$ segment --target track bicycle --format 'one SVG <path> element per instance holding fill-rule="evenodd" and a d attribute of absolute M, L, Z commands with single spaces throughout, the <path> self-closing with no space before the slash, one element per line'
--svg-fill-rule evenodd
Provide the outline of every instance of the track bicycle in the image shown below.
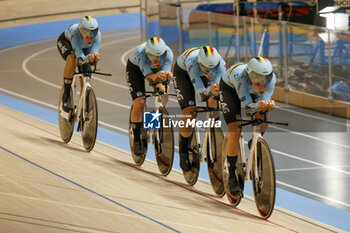
<path fill-rule="evenodd" d="M 209 127 L 206 128 L 203 140 L 203 145 L 201 145 L 199 132 L 195 124 L 193 128 L 193 132 L 190 139 L 189 152 L 189 160 L 191 164 L 192 169 L 187 172 L 183 171 L 184 176 L 186 181 L 189 185 L 193 185 L 197 182 L 200 168 L 200 163 L 206 161 L 208 169 L 209 178 L 213 189 L 217 196 L 223 196 L 225 192 L 222 176 L 222 166 L 221 162 L 222 150 L 222 145 L 224 137 L 220 127 L 215 127 L 215 120 L 213 114 L 214 112 L 221 111 L 219 108 L 219 101 L 216 109 L 211 108 L 207 106 L 198 106 L 196 111 L 192 111 L 198 113 L 208 113 L 206 118 L 209 123 Z M 219 96 L 215 97 L 215 99 L 218 100 Z"/>
<path fill-rule="evenodd" d="M 64 143 L 68 143 L 71 139 L 73 132 L 75 123 L 78 123 L 77 131 L 81 131 L 81 134 L 84 147 L 86 151 L 90 152 L 93 148 L 95 144 L 96 140 L 98 124 L 98 114 L 97 103 L 95 93 L 91 85 L 90 81 L 92 77 L 92 74 L 96 74 L 108 76 L 111 76 L 111 74 L 102 73 L 97 71 L 96 65 L 95 63 L 92 72 L 82 72 L 77 66 L 77 68 L 73 76 L 73 80 L 71 86 L 70 96 L 71 102 L 73 109 L 68 112 L 64 111 L 62 107 L 62 96 L 64 92 L 64 83 L 62 86 L 59 97 L 59 107 L 58 111 L 59 121 L 59 128 L 61 137 Z M 78 93 L 76 86 L 76 81 L 80 79 L 82 90 Z"/>
<path fill-rule="evenodd" d="M 250 125 L 252 125 L 253 131 L 253 136 L 250 150 L 248 158 L 246 160 L 243 139 L 243 131 L 239 140 L 239 151 L 236 168 L 236 178 L 242 190 L 244 189 L 244 182 L 250 178 L 252 182 L 255 204 L 262 218 L 266 219 L 270 217 L 274 209 L 276 189 L 276 181 L 274 164 L 272 155 L 269 147 L 266 141 L 262 136 L 260 130 L 260 124 L 265 123 L 283 125 L 287 126 L 289 123 L 274 122 L 265 120 L 267 112 L 263 112 L 264 119 L 258 119 L 251 115 L 251 120 L 243 119 L 239 127 Z M 240 202 L 243 196 L 244 195 L 232 195 L 229 191 L 228 179 L 229 175 L 227 164 L 226 151 L 226 144 L 228 139 L 228 132 L 225 136 L 222 149 L 223 153 L 222 159 L 224 184 L 228 199 L 233 206 L 237 206 Z"/>
<path fill-rule="evenodd" d="M 140 136 L 142 145 L 144 149 L 144 155 L 135 155 L 133 147 L 134 142 L 134 138 L 132 126 L 130 119 L 131 119 L 131 114 L 132 106 L 131 108 L 129 118 L 129 139 L 132 157 L 134 161 L 137 166 L 141 166 L 146 158 L 147 150 L 148 143 L 152 143 L 154 146 L 155 155 L 158 167 L 161 174 L 165 176 L 169 174 L 172 168 L 173 163 L 174 151 L 173 127 L 170 121 L 168 111 L 162 104 L 161 100 L 161 96 L 164 94 L 172 96 L 177 96 L 174 94 L 160 92 L 156 85 L 160 83 L 165 84 L 165 90 L 168 90 L 168 86 L 167 82 L 155 82 L 152 86 L 154 91 L 146 91 L 145 95 L 141 97 L 145 99 L 150 97 L 154 97 L 155 105 L 153 112 L 157 112 L 161 114 L 160 117 L 160 128 L 149 129 L 141 128 L 141 134 Z M 146 111 L 147 105 L 145 104 L 144 108 L 144 112 Z M 166 127 L 162 127 L 165 125 Z"/>

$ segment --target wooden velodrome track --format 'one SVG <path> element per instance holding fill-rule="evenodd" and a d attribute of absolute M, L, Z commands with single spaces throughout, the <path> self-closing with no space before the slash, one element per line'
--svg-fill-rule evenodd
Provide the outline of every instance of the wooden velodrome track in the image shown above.
<path fill-rule="evenodd" d="M 173 231 L 178 232 L 343 232 L 335 228 L 277 207 L 268 222 L 259 218 L 254 203 L 250 197 L 244 198 L 238 208 L 231 207 L 225 198 L 216 198 L 208 181 L 199 182 L 193 187 L 187 186 L 180 171 L 174 171 L 167 177 L 160 176 L 155 162 L 147 161 L 141 168 L 133 166 L 129 153 L 98 141 L 91 154 L 84 151 L 79 134 L 75 134 L 69 144 L 62 144 L 57 126 L 2 106 L 0 106 L 1 143 L 0 152 L 1 187 L 0 194 L 0 232 L 169 232 Z"/>

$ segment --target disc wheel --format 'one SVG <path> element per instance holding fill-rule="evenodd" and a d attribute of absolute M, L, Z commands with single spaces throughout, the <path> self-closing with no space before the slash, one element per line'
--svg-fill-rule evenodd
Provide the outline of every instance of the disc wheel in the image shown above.
<path fill-rule="evenodd" d="M 153 136 L 153 140 L 155 155 L 158 167 L 161 174 L 165 176 L 169 174 L 172 168 L 174 155 L 174 146 L 173 129 L 168 116 L 169 115 L 167 111 L 164 107 L 160 107 L 159 110 L 162 115 L 161 128 L 154 131 Z"/>
<path fill-rule="evenodd" d="M 187 172 L 183 171 L 183 174 L 185 179 L 188 184 L 192 186 L 197 182 L 199 174 L 200 166 L 200 161 L 199 146 L 196 137 L 196 129 L 193 129 L 193 134 L 192 132 L 191 140 L 189 148 L 189 159 L 191 166 L 192 167 L 190 171 Z"/>
<path fill-rule="evenodd" d="M 62 85 L 59 97 L 58 109 L 58 113 L 59 127 L 60 135 L 64 143 L 68 143 L 71 139 L 73 133 L 74 127 L 74 119 L 73 121 L 74 110 L 71 111 L 67 114 L 69 115 L 68 119 L 65 118 L 61 115 L 63 110 L 62 109 L 62 98 L 64 91 L 64 85 Z M 71 98 L 71 103 L 73 107 L 73 98 Z M 72 89 L 70 95 L 73 96 L 73 94 Z"/>
<path fill-rule="evenodd" d="M 132 126 L 130 119 L 131 119 L 131 114 L 132 106 L 130 111 L 129 118 L 129 128 L 128 126 L 129 132 L 129 141 L 131 152 L 132 157 L 134 161 L 137 166 L 141 166 L 144 162 L 146 157 L 147 151 L 148 142 L 147 137 L 147 130 L 145 130 L 142 126 L 141 130 L 141 134 L 140 136 L 142 144 L 144 148 L 144 155 L 142 155 L 138 156 L 134 154 L 134 138 Z"/>
<path fill-rule="evenodd" d="M 81 122 L 80 120 L 81 128 L 81 132 L 83 144 L 85 148 L 86 151 L 90 152 L 94 147 L 96 140 L 97 133 L 98 127 L 98 111 L 96 97 L 94 92 L 92 88 L 88 87 L 87 86 L 86 95 L 86 118 L 81 117 Z M 82 111 L 81 114 L 85 114 Z"/>
<path fill-rule="evenodd" d="M 275 171 L 273 159 L 269 148 L 267 143 L 263 138 L 259 138 L 257 142 L 257 160 L 253 162 L 252 168 L 257 168 L 257 174 L 252 170 L 252 182 L 255 202 L 258 210 L 262 218 L 266 219 L 270 217 L 273 211 L 275 202 L 276 184 Z"/>
<path fill-rule="evenodd" d="M 224 139 L 222 132 L 220 128 L 211 128 L 211 140 L 207 139 L 207 147 L 206 156 L 208 171 L 209 176 L 212 187 L 214 191 L 217 196 L 221 197 L 226 194 L 225 193 L 225 189 L 223 181 L 222 172 L 223 167 L 222 166 L 222 146 Z M 210 151 L 211 149 L 213 161 L 212 162 L 209 156 Z M 211 145 L 209 145 L 209 140 L 211 143 Z"/>
<path fill-rule="evenodd" d="M 229 139 L 228 134 L 226 134 L 222 145 L 222 172 L 223 181 L 228 200 L 234 206 L 238 206 L 238 205 L 243 197 L 244 196 L 239 194 L 233 195 L 231 194 L 229 190 L 229 186 L 228 182 L 229 178 L 229 172 L 227 164 L 226 146 L 227 142 Z M 242 161 L 240 151 L 240 147 L 239 150 L 236 167 L 236 176 L 239 184 L 242 190 L 244 190 L 244 169 Z"/>

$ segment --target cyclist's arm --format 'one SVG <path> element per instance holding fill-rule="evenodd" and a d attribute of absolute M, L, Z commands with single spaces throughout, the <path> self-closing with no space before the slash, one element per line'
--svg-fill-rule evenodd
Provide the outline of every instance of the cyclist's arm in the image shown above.
<path fill-rule="evenodd" d="M 140 54 L 135 54 L 136 57 L 138 61 L 139 67 L 141 71 L 144 76 L 145 77 L 146 77 L 151 74 L 153 74 L 153 72 L 149 65 L 148 63 L 147 65 L 147 57 L 146 53 L 138 53 Z"/>
<path fill-rule="evenodd" d="M 167 71 L 171 71 L 172 66 L 173 62 L 173 53 L 171 49 L 169 48 L 168 47 L 166 57 L 164 59 L 164 63 L 163 65 L 162 70 Z"/>
<path fill-rule="evenodd" d="M 214 77 L 214 79 L 213 83 L 219 83 L 221 78 L 224 74 L 226 70 L 226 63 L 221 57 L 220 62 L 220 63 L 217 71 Z"/>
<path fill-rule="evenodd" d="M 204 85 L 200 77 L 200 71 L 199 66 L 195 63 L 194 62 L 188 63 L 186 61 L 186 67 L 188 67 L 188 73 L 195 90 L 197 94 L 201 96 L 201 99 L 203 95 L 208 95 L 207 90 Z M 209 91 L 210 93 L 210 89 L 209 87 Z"/>
<path fill-rule="evenodd" d="M 99 52 L 99 48 L 101 43 L 101 34 L 99 31 L 95 38 L 92 44 L 92 46 L 90 52 L 91 54 L 95 52 Z"/>
<path fill-rule="evenodd" d="M 211 89 L 210 90 L 210 85 L 213 84 L 219 83 L 221 78 L 224 74 L 226 70 L 226 63 L 221 57 L 220 62 L 217 72 L 216 72 L 214 77 L 213 78 L 208 84 L 211 84 L 207 87 L 206 92 L 209 96 L 210 95 Z"/>
<path fill-rule="evenodd" d="M 260 99 L 263 100 L 271 100 L 273 93 L 276 81 L 276 76 L 274 73 L 273 76 L 270 82 L 268 87 L 265 92 L 261 95 Z"/>
<path fill-rule="evenodd" d="M 81 58 L 82 60 L 86 60 L 87 58 L 87 56 L 85 56 L 83 51 L 79 44 L 79 35 L 77 34 L 73 34 L 70 39 L 74 53 L 75 54 L 77 58 Z"/>
<path fill-rule="evenodd" d="M 249 108 L 254 110 L 258 108 L 258 104 L 254 103 L 252 98 L 249 92 L 248 87 L 249 83 L 248 82 L 243 76 L 233 79 L 231 77 L 231 82 L 234 86 L 241 102 L 241 106 L 244 107 L 249 107 Z M 230 76 L 234 75 L 234 73 L 233 72 Z"/>

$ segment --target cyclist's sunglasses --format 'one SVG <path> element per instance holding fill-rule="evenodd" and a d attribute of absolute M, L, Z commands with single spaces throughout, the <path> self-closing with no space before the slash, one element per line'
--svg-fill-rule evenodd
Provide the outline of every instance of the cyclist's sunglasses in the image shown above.
<path fill-rule="evenodd" d="M 147 53 L 147 56 L 152 63 L 158 63 L 158 62 L 162 63 L 163 61 L 163 60 L 162 56 L 156 56 L 149 53 Z"/>
<path fill-rule="evenodd" d="M 271 80 L 273 72 L 268 75 L 262 75 L 254 72 L 250 72 L 249 75 L 250 83 L 256 85 L 260 86 L 263 85 L 267 84 L 269 80 Z"/>
<path fill-rule="evenodd" d="M 94 29 L 95 30 L 90 30 L 82 28 L 81 27 L 80 31 L 83 37 L 87 38 L 88 39 L 94 39 L 96 36 L 98 32 L 98 28 Z"/>
<path fill-rule="evenodd" d="M 215 74 L 217 69 L 215 69 L 219 66 L 213 67 L 215 68 L 210 68 L 206 67 L 200 63 L 199 64 L 200 68 L 203 73 L 206 74 Z"/>

